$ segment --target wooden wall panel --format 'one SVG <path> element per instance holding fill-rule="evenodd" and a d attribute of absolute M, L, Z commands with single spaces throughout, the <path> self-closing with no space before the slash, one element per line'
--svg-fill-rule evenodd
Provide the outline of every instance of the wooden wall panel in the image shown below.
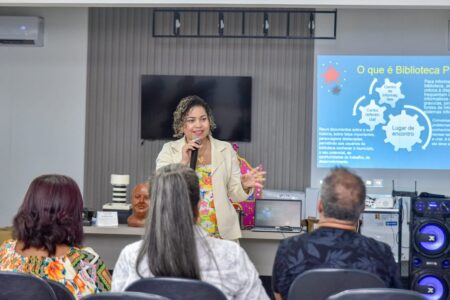
<path fill-rule="evenodd" d="M 312 100 L 314 65 L 314 43 L 310 40 L 218 38 L 152 38 L 152 8 L 90 8 L 89 15 L 88 79 L 87 103 L 85 175 L 84 191 L 86 206 L 96 210 L 111 199 L 110 174 L 130 174 L 132 186 L 150 176 L 154 170 L 156 157 L 165 141 L 147 141 L 141 145 L 140 134 L 140 74 L 251 76 L 253 81 L 252 102 L 252 142 L 239 144 L 240 154 L 254 165 L 261 163 L 268 172 L 266 186 L 272 189 L 303 190 L 310 185 Z M 249 24 L 256 31 L 262 25 L 254 21 Z M 172 23 L 161 19 L 161 25 Z M 202 26 L 218 26 L 206 23 Z"/>

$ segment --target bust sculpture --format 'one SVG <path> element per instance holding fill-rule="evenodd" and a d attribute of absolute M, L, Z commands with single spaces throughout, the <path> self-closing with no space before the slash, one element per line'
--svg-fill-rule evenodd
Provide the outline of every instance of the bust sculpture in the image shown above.
<path fill-rule="evenodd" d="M 129 216 L 127 220 L 128 226 L 133 227 L 144 227 L 148 213 L 150 204 L 149 195 L 149 183 L 138 183 L 134 188 L 132 192 L 132 197 L 131 201 L 132 205 L 132 215 Z"/>

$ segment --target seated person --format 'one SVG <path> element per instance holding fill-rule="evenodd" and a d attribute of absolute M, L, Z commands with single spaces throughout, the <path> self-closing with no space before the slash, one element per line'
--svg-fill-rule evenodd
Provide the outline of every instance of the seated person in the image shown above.
<path fill-rule="evenodd" d="M 159 168 L 152 181 L 151 202 L 150 214 L 143 240 L 131 244 L 123 248 L 113 272 L 112 291 L 122 291 L 133 282 L 143 277 L 163 276 L 168 277 L 176 277 L 202 280 L 215 286 L 223 292 L 228 299 L 269 299 L 263 287 L 255 268 L 242 248 L 235 242 L 209 237 L 207 232 L 195 223 L 198 216 L 198 204 L 200 199 L 198 178 L 195 172 L 188 167 L 180 164 L 172 164 Z"/>
<path fill-rule="evenodd" d="M 148 215 L 149 205 L 149 183 L 138 183 L 134 188 L 132 194 L 132 215 L 129 216 L 127 220 L 128 226 L 133 227 L 144 227 L 145 225 L 146 219 Z"/>
<path fill-rule="evenodd" d="M 57 281 L 66 286 L 76 298 L 81 298 L 86 295 L 110 290 L 111 277 L 109 272 L 99 255 L 89 248 L 80 248 L 83 236 L 82 217 L 83 201 L 79 188 L 73 179 L 60 175 L 43 175 L 33 180 L 26 194 L 23 202 L 13 221 L 13 239 L 5 241 L 0 247 L 0 271 L 11 271 L 29 273 L 45 279 Z"/>
<path fill-rule="evenodd" d="M 379 277 L 386 283 L 386 287 L 402 288 L 398 267 L 395 261 L 390 247 L 386 244 L 361 235 L 357 231 L 359 222 L 359 218 L 365 207 L 366 190 L 362 179 L 345 168 L 336 168 L 322 181 L 321 196 L 318 203 L 319 221 L 319 228 L 310 233 L 299 235 L 283 240 L 279 246 L 274 263 L 272 280 L 275 299 L 286 299 L 290 286 L 297 276 L 308 270 L 318 268 L 334 268 L 359 269 L 373 273 Z"/>

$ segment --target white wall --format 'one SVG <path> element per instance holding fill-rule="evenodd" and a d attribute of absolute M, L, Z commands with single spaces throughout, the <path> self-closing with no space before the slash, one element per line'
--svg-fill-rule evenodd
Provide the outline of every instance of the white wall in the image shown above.
<path fill-rule="evenodd" d="M 0 46 L 0 212 L 0 226 L 10 225 L 17 210 L 32 179 L 41 174 L 52 173 L 65 174 L 74 178 L 82 190 L 84 166 L 85 122 L 87 59 L 87 42 L 88 8 L 0 8 L 0 15 L 29 15 L 44 17 L 45 36 L 44 47 L 12 47 Z"/>
<path fill-rule="evenodd" d="M 440 10 L 369 10 L 348 9 L 344 10 L 338 10 L 337 39 L 333 41 L 317 41 L 315 47 L 315 55 L 442 55 L 450 55 L 448 47 L 450 10 L 446 9 Z M 418 192 L 423 191 L 450 195 L 450 170 L 445 171 L 403 170 L 361 169 L 356 171 L 365 179 L 372 179 L 379 178 L 384 179 L 384 188 L 369 188 L 369 193 L 390 193 L 392 189 L 392 179 L 396 180 L 396 190 L 414 190 L 414 181 L 417 180 Z M 314 139 L 312 148 L 313 158 L 311 176 L 311 186 L 317 187 L 321 178 L 325 176 L 328 170 L 316 168 L 315 147 L 316 143 Z M 313 138 L 316 138 L 316 108 L 314 104 Z M 448 156 L 440 159 L 450 159 Z"/>

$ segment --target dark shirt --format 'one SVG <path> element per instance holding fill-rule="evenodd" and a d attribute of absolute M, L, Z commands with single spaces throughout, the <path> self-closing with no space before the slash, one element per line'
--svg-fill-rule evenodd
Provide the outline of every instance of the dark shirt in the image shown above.
<path fill-rule="evenodd" d="M 308 270 L 318 268 L 330 268 L 357 269 L 367 271 L 373 273 L 379 277 L 385 282 L 387 287 L 401 288 L 400 274 L 392 253 L 390 247 L 386 244 L 364 236 L 353 231 L 331 228 L 322 227 L 310 233 L 298 235 L 284 240 L 280 243 L 274 262 L 272 282 L 274 292 L 281 294 L 283 299 L 287 299 L 289 288 L 292 283 L 298 275 Z"/>

